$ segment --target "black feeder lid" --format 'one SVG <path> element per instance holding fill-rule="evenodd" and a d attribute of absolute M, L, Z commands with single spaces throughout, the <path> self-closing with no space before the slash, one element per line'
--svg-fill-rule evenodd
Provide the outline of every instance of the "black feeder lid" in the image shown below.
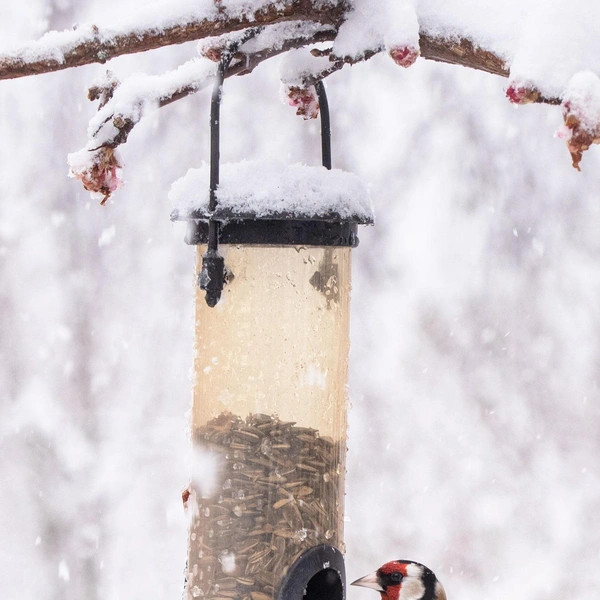
<path fill-rule="evenodd" d="M 219 244 L 274 245 L 298 245 L 321 246 L 356 247 L 358 244 L 357 225 L 372 224 L 373 220 L 362 215 L 343 217 L 338 213 L 332 212 L 322 214 L 276 212 L 259 216 L 249 211 L 234 213 L 231 209 L 218 207 L 213 213 L 195 211 L 184 217 L 174 210 L 170 219 L 189 221 L 185 241 L 189 245 L 207 244 L 209 239 L 209 223 L 211 219 L 220 223 L 218 237 Z"/>

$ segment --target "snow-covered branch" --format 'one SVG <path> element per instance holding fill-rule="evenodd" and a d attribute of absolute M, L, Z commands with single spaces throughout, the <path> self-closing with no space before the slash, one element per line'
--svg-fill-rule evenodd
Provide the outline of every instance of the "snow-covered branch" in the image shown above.
<path fill-rule="evenodd" d="M 159 14 L 139 25 L 117 29 L 86 25 L 59 32 L 49 32 L 39 39 L 8 52 L 0 53 L 0 80 L 40 74 L 96 63 L 102 64 L 121 55 L 143 52 L 165 46 L 205 39 L 226 38 L 251 26 L 267 25 L 288 21 L 320 23 L 326 27 L 330 35 L 321 34 L 312 39 L 305 39 L 304 45 L 327 39 L 335 42 L 329 65 L 319 73 L 315 70 L 305 83 L 310 85 L 347 65 L 365 60 L 386 49 L 401 64 L 407 55 L 412 62 L 417 57 L 463 66 L 507 77 L 509 72 L 505 59 L 493 51 L 477 44 L 467 37 L 436 35 L 421 28 L 415 39 L 414 31 L 408 34 L 406 26 L 401 27 L 401 42 L 393 44 L 394 35 L 373 34 L 378 31 L 377 25 L 364 18 L 374 11 L 349 10 L 347 3 L 340 1 L 288 0 L 284 3 L 264 1 L 255 3 L 255 10 L 226 11 L 219 1 L 208 7 L 202 2 L 194 13 L 170 14 L 168 18 Z M 416 22 L 410 14 L 386 15 L 384 8 L 391 3 L 381 3 L 376 12 L 381 23 L 403 23 L 402 19 Z M 545 96 L 538 91 L 536 101 L 556 103 L 556 98 Z M 285 52 L 287 48 L 276 48 L 277 37 L 273 37 L 274 49 L 269 56 Z M 256 53 L 254 66 L 263 60 L 262 55 Z"/>
<path fill-rule="evenodd" d="M 100 100 L 99 110 L 89 123 L 87 144 L 83 149 L 68 156 L 71 175 L 81 180 L 85 188 L 100 199 L 102 205 L 121 184 L 120 173 L 121 165 L 116 148 L 127 140 L 129 134 L 135 125 L 150 108 L 165 105 L 177 99 L 198 91 L 212 78 L 216 69 L 213 63 L 197 58 L 182 65 L 177 69 L 158 76 L 152 76 L 144 74 L 133 76 L 120 85 L 109 72 L 105 80 L 94 85 L 89 91 L 89 99 Z"/>
<path fill-rule="evenodd" d="M 242 9 L 235 2 L 230 9 L 227 2 L 217 0 L 213 2 L 199 1 L 196 9 L 190 13 L 189 6 L 179 14 L 165 5 L 164 11 L 158 11 L 149 18 L 140 16 L 141 23 L 123 26 L 119 29 L 86 25 L 59 32 L 49 32 L 40 39 L 5 53 L 0 52 L 0 79 L 8 79 L 51 72 L 94 63 L 102 63 L 121 55 L 143 52 L 161 47 L 222 35 L 260 25 L 268 25 L 285 21 L 308 20 L 338 27 L 343 17 L 346 5 L 342 0 L 315 1 L 311 0 L 264 0 L 248 3 L 249 9 Z"/>

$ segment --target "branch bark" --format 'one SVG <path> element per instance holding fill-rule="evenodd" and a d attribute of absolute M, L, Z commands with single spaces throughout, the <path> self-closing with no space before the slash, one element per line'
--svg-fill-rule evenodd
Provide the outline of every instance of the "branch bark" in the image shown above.
<path fill-rule="evenodd" d="M 492 52 L 476 46 L 469 40 L 464 38 L 455 40 L 437 38 L 421 33 L 419 39 L 421 56 L 426 59 L 468 67 L 504 77 L 509 77 L 509 71 L 503 59 Z"/>

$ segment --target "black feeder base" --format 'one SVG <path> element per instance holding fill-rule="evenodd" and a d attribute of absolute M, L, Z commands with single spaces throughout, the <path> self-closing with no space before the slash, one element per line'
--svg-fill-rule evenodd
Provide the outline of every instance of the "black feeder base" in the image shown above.
<path fill-rule="evenodd" d="M 344 558 L 341 552 L 335 547 L 324 544 L 309 549 L 302 554 L 289 569 L 283 579 L 276 600 L 345 600 L 345 592 L 346 584 Z"/>

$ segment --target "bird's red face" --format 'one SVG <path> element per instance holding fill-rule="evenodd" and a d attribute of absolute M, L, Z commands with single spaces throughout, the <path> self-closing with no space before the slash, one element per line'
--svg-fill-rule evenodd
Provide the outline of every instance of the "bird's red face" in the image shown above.
<path fill-rule="evenodd" d="M 413 561 L 395 560 L 384 564 L 377 571 L 359 579 L 353 582 L 352 585 L 367 587 L 380 592 L 382 600 L 447 600 L 443 588 L 433 572 L 422 564 Z"/>

